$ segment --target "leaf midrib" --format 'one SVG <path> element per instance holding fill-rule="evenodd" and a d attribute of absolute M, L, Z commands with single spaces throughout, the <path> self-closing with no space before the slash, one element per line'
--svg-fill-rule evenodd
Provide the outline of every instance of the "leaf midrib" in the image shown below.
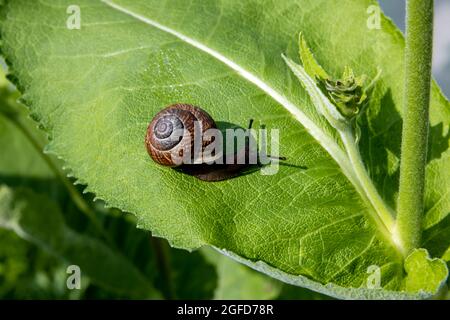
<path fill-rule="evenodd" d="M 134 18 L 144 23 L 174 36 L 186 43 L 212 56 L 232 69 L 245 79 L 255 85 L 291 113 L 321 145 L 333 158 L 339 165 L 350 180 L 354 177 L 351 169 L 348 165 L 347 157 L 340 147 L 331 137 L 326 134 L 293 103 L 287 98 L 256 76 L 230 59 L 220 53 L 193 39 L 179 32 L 161 24 L 151 19 L 134 12 L 114 3 L 109 0 L 99 0 L 114 9 Z"/>

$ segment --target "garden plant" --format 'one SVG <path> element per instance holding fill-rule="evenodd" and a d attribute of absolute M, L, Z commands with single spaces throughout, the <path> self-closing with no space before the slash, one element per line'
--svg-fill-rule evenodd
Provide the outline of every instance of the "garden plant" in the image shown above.
<path fill-rule="evenodd" d="M 0 298 L 127 299 L 246 299 L 446 299 L 450 255 L 450 104 L 431 76 L 433 32 L 433 0 L 408 0 L 405 36 L 383 13 L 375 0 L 2 0 L 0 10 L 1 54 L 4 60 L 0 92 Z M 255 132 L 220 159 L 235 159 L 240 151 L 248 161 L 250 149 L 258 151 L 254 163 L 161 165 L 149 139 L 165 137 L 164 129 L 187 125 L 158 112 L 175 104 L 174 115 L 183 114 L 194 105 L 204 111 L 216 132 Z M 158 125 L 148 124 L 159 115 L 169 122 Z"/>

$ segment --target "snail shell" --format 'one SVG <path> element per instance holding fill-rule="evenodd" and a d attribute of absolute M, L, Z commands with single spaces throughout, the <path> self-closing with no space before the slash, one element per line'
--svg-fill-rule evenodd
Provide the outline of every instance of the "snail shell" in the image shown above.
<path fill-rule="evenodd" d="M 193 158 L 195 152 L 194 147 L 195 133 L 201 134 L 202 150 L 212 142 L 211 138 L 206 138 L 205 131 L 213 128 L 217 129 L 216 124 L 210 115 L 205 111 L 198 107 L 187 104 L 178 103 L 169 106 L 165 108 L 156 115 L 148 126 L 145 141 L 147 150 L 152 159 L 156 162 L 164 166 L 175 167 L 176 170 L 195 177 L 201 180 L 212 182 L 230 179 L 241 175 L 250 173 L 263 165 L 258 161 L 256 165 L 248 163 L 250 152 L 249 138 L 246 139 L 245 147 L 232 154 L 225 155 L 224 153 L 216 155 L 222 158 L 221 164 L 210 164 L 202 162 L 198 163 L 191 160 L 190 164 L 182 163 L 173 159 L 173 154 L 179 159 L 185 151 L 189 151 Z M 199 128 L 195 131 L 195 123 L 200 124 Z M 240 164 L 239 159 L 245 159 L 244 163 Z M 179 129 L 183 130 L 183 135 L 179 135 Z M 283 157 L 278 157 L 279 160 L 287 160 Z M 248 129 L 250 129 L 253 120 L 251 120 Z"/>
<path fill-rule="evenodd" d="M 166 166 L 175 167 L 180 165 L 179 161 L 175 161 L 174 155 L 181 158 L 187 150 L 191 151 L 191 155 L 194 155 L 195 123 L 200 124 L 198 132 L 202 134 L 202 149 L 212 141 L 203 139 L 204 134 L 208 129 L 217 128 L 216 124 L 210 115 L 205 111 L 198 107 L 187 104 L 178 103 L 169 106 L 160 111 L 153 119 L 147 128 L 147 132 L 145 140 L 147 150 L 152 159 L 159 164 Z"/>

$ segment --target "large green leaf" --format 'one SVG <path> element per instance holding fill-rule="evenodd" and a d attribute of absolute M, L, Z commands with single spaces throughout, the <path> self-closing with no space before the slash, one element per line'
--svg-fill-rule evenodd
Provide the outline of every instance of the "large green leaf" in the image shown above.
<path fill-rule="evenodd" d="M 297 35 L 302 32 L 322 66 L 333 76 L 341 74 L 345 65 L 351 66 L 357 74 L 375 75 L 379 66 L 384 72 L 371 97 L 367 115 L 364 120 L 360 145 L 368 169 L 385 201 L 395 208 L 400 138 L 402 94 L 403 37 L 391 22 L 383 17 L 381 30 L 370 30 L 366 27 L 367 9 L 375 1 L 363 0 L 330 1 L 324 0 L 211 1 L 193 0 L 164 1 L 153 0 L 78 1 L 81 11 L 81 30 L 69 30 L 66 26 L 68 1 L 41 1 L 31 4 L 24 0 L 8 1 L 2 12 L 2 49 L 12 68 L 12 78 L 24 94 L 23 99 L 30 107 L 33 115 L 48 132 L 52 140 L 48 150 L 63 158 L 76 177 L 98 196 L 114 206 L 137 215 L 140 226 L 168 239 L 174 246 L 192 249 L 208 243 L 224 250 L 237 259 L 287 282 L 304 286 L 339 297 L 367 298 L 426 297 L 430 292 L 413 296 L 400 293 L 404 278 L 403 259 L 390 235 L 374 221 L 376 214 L 355 188 L 348 162 L 336 133 L 315 110 L 307 95 L 281 58 L 281 53 L 297 61 Z M 277 175 L 265 176 L 255 173 L 219 183 L 207 183 L 154 164 L 147 155 L 143 143 L 146 127 L 152 116 L 164 106 L 177 102 L 185 102 L 201 106 L 217 120 L 244 126 L 251 117 L 271 128 L 281 128 L 281 154 L 287 157 L 289 166 L 282 166 Z M 436 256 L 442 255 L 450 244 L 449 232 L 441 232 L 440 225 L 450 211 L 446 197 L 449 187 L 448 125 L 450 117 L 449 105 L 434 84 L 431 111 L 431 150 L 427 174 L 434 177 L 427 190 L 427 227 L 439 228 L 427 249 Z M 382 290 L 366 290 L 367 270 L 372 264 L 381 267 Z"/>

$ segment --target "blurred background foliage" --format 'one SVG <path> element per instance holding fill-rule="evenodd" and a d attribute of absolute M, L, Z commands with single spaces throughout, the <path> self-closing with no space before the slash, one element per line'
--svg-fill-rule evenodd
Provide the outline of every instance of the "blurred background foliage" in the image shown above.
<path fill-rule="evenodd" d="M 74 186 L 73 178 L 67 178 L 60 161 L 53 156 L 42 152 L 47 138 L 31 119 L 25 107 L 16 102 L 20 95 L 6 80 L 4 70 L 0 75 L 0 299 L 228 299 L 330 299 L 325 296 L 300 288 L 284 284 L 239 264 L 209 248 L 203 248 L 192 253 L 170 247 L 165 240 L 152 237 L 150 233 L 136 228 L 133 216 L 113 208 L 106 208 L 102 202 L 94 201 L 92 194 L 83 194 L 83 186 Z M 434 75 L 448 97 L 450 90 L 450 35 L 447 31 L 450 14 L 450 0 L 437 0 Z M 381 0 L 381 4 L 386 13 L 404 30 L 404 0 Z M 66 284 L 68 276 L 66 269 L 71 264 L 79 265 L 81 270 L 81 289 L 69 290 Z"/>

